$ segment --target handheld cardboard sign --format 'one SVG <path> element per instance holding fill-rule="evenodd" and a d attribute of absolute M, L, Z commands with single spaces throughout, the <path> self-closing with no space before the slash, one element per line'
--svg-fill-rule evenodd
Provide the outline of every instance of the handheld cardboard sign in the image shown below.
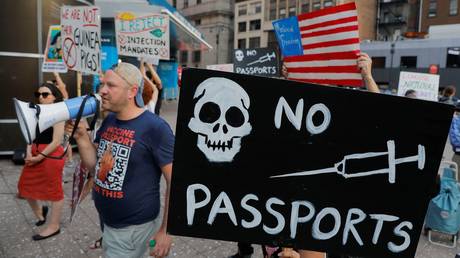
<path fill-rule="evenodd" d="M 176 133 L 175 152 L 168 225 L 168 232 L 178 235 L 282 246 L 293 246 L 297 248 L 372 257 L 414 257 L 430 195 L 435 185 L 436 177 L 454 108 L 447 105 L 426 101 L 340 88 L 305 84 L 297 82 L 206 70 L 188 69 L 183 74 Z"/>
<path fill-rule="evenodd" d="M 279 62 L 277 53 L 274 49 L 268 48 L 257 48 L 255 49 L 238 49 L 234 50 L 234 72 L 241 74 L 256 75 L 270 77 L 279 77 Z"/>

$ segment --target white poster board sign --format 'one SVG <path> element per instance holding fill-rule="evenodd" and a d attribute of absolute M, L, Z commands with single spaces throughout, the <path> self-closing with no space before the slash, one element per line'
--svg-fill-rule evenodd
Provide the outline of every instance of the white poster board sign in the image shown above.
<path fill-rule="evenodd" d="M 63 73 L 67 72 L 67 67 L 63 60 L 62 42 L 61 25 L 50 25 L 49 29 L 46 46 L 44 56 L 44 60 L 42 66 L 42 72 L 56 72 Z"/>
<path fill-rule="evenodd" d="M 401 72 L 399 81 L 398 90 L 398 96 L 404 96 L 408 90 L 414 90 L 417 98 L 420 99 L 435 101 L 438 101 L 439 77 L 439 75 L 421 73 L 407 72 Z"/>
<path fill-rule="evenodd" d="M 169 60 L 170 56 L 169 27 L 169 18 L 167 15 L 157 14 L 141 14 L 129 12 L 123 12 L 118 14 L 115 20 L 117 49 L 119 55 L 136 57 L 153 58 L 165 60 Z"/>
<path fill-rule="evenodd" d="M 63 39 L 63 58 L 66 65 L 69 69 L 86 73 L 98 75 L 101 70 L 101 25 L 100 10 L 98 6 L 78 7 L 63 6 L 61 9 L 61 23 Z"/>
<path fill-rule="evenodd" d="M 229 72 L 233 72 L 234 71 L 234 67 L 233 63 L 229 63 L 231 64 L 222 64 L 208 65 L 207 64 L 206 69 L 213 70 Z"/>
<path fill-rule="evenodd" d="M 159 62 L 160 59 L 156 58 L 142 57 L 138 57 L 138 60 L 155 66 L 158 66 Z"/>

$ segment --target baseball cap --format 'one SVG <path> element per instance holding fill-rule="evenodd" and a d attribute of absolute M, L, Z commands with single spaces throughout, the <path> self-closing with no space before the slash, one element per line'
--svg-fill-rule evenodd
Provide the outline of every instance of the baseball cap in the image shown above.
<path fill-rule="evenodd" d="M 129 63 L 124 62 L 120 62 L 112 67 L 111 70 L 112 70 L 119 76 L 132 86 L 133 85 L 138 85 L 138 90 L 137 94 L 135 98 L 135 102 L 138 107 L 144 107 L 144 103 L 142 98 L 142 94 L 144 85 L 143 77 L 141 73 L 137 67 Z"/>

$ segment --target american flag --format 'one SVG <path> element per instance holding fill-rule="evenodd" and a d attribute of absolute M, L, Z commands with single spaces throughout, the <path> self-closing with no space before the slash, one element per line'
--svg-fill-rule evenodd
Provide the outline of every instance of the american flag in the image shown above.
<path fill-rule="evenodd" d="M 285 57 L 284 62 L 288 71 L 288 79 L 306 82 L 322 84 L 350 86 L 358 87 L 362 86 L 362 79 L 360 71 L 357 65 L 357 56 L 360 52 L 358 22 L 357 12 L 355 2 L 350 3 L 313 12 L 304 14 L 298 16 L 298 20 L 303 50 L 303 55 Z"/>

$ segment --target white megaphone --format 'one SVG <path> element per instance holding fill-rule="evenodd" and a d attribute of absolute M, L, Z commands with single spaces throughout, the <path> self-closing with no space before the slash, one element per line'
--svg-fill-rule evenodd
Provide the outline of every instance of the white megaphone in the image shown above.
<path fill-rule="evenodd" d="M 57 123 L 71 119 L 75 119 L 77 117 L 81 105 L 86 96 L 83 96 L 70 99 L 60 102 L 52 104 L 36 105 L 36 104 L 24 102 L 14 98 L 13 99 L 17 116 L 22 133 L 27 143 L 31 145 L 37 136 L 37 133 L 40 133 Z M 86 101 L 84 107 L 81 117 L 86 117 L 95 114 L 98 110 L 100 99 L 99 95 L 95 94 L 94 96 L 89 96 Z"/>

